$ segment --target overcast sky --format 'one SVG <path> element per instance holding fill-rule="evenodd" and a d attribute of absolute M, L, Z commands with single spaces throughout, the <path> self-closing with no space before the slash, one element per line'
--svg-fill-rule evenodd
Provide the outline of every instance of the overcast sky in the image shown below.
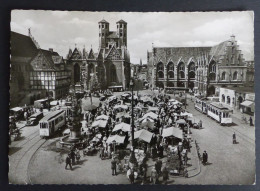
<path fill-rule="evenodd" d="M 45 49 L 52 48 L 64 57 L 67 55 L 69 48 L 75 49 L 75 43 L 78 48 L 83 49 L 84 44 L 88 52 L 91 46 L 97 53 L 99 40 L 98 31 L 98 22 L 103 19 L 109 22 L 111 31 L 116 31 L 116 22 L 121 19 L 125 20 L 128 24 L 128 48 L 130 53 L 131 63 L 139 63 L 141 58 L 144 64 L 147 58 L 147 50 L 151 51 L 153 42 L 155 47 L 169 47 L 173 46 L 177 47 L 190 46 L 212 46 L 229 39 L 232 33 L 235 35 L 246 60 L 252 60 L 254 57 L 253 53 L 254 47 L 254 21 L 254 16 L 253 12 L 211 12 L 175 13 L 155 12 L 151 13 L 129 12 L 81 12 L 57 11 L 21 10 L 16 10 L 11 12 L 11 30 L 23 34 L 28 35 L 28 28 L 31 28 L 31 33 L 38 42 L 41 48 Z"/>

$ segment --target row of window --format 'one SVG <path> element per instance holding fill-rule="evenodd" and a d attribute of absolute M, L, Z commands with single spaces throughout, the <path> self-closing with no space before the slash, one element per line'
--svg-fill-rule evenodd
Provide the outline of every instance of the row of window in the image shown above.
<path fill-rule="evenodd" d="M 185 66 L 184 63 L 180 63 L 178 66 L 178 70 L 180 71 L 184 71 L 185 70 Z M 161 63 L 160 62 L 157 66 L 157 69 L 158 71 L 161 70 L 163 71 L 164 69 L 164 65 Z M 191 71 L 195 71 L 195 64 L 193 63 L 192 62 L 189 66 L 188 70 Z M 167 67 L 169 71 L 170 70 L 174 70 L 174 65 L 171 61 L 171 63 L 169 63 Z"/>
<path fill-rule="evenodd" d="M 229 114 L 225 112 L 221 113 L 223 112 L 220 112 L 217 110 L 211 107 L 208 107 L 208 111 L 210 111 L 216 115 L 219 115 L 224 118 L 228 118 L 229 116 Z M 222 116 L 220 115 L 223 114 Z"/>
<path fill-rule="evenodd" d="M 124 32 L 124 36 L 122 32 L 120 32 L 119 35 L 120 37 L 124 37 L 122 36 L 126 37 L 126 34 Z M 99 33 L 99 37 L 102 37 L 100 36 L 105 37 L 105 33 Z"/>
<path fill-rule="evenodd" d="M 59 77 L 70 76 L 71 74 L 71 72 L 67 71 L 51 72 L 44 71 L 40 72 L 37 72 L 33 71 L 35 72 L 30 72 L 30 76 L 33 77 L 56 77 L 54 76 Z"/>
<path fill-rule="evenodd" d="M 185 72 L 183 71 L 179 71 L 178 75 L 179 74 L 178 78 L 179 77 L 180 79 L 184 79 L 185 77 Z M 190 71 L 189 74 L 188 78 L 189 77 L 191 79 L 195 79 L 195 73 L 194 71 Z M 158 74 L 158 78 L 164 78 L 164 72 L 160 71 L 158 71 L 157 76 Z M 169 71 L 168 74 L 168 78 L 174 78 L 174 73 L 173 71 Z"/>

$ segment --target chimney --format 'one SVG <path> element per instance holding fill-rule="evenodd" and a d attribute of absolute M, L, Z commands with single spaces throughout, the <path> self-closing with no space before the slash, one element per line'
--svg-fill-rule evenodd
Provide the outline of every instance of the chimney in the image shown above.
<path fill-rule="evenodd" d="M 49 48 L 49 50 L 52 54 L 53 52 L 53 48 Z"/>

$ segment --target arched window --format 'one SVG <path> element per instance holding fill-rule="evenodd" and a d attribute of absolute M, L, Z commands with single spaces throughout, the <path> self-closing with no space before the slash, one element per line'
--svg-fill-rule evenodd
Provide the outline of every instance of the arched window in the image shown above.
<path fill-rule="evenodd" d="M 89 74 L 95 73 L 94 72 L 94 64 L 90 63 L 88 68 Z"/>
<path fill-rule="evenodd" d="M 222 94 L 222 102 L 225 103 L 225 96 L 226 95 Z"/>
<path fill-rule="evenodd" d="M 237 73 L 236 70 L 233 74 L 233 80 L 237 80 Z"/>
<path fill-rule="evenodd" d="M 158 74 L 158 78 L 164 78 L 164 73 L 161 71 L 159 71 Z"/>
<path fill-rule="evenodd" d="M 173 71 L 169 71 L 168 74 L 168 78 L 174 78 L 174 72 Z"/>
<path fill-rule="evenodd" d="M 209 65 L 209 73 L 216 73 L 216 65 L 215 61 L 211 61 Z"/>
<path fill-rule="evenodd" d="M 174 78 L 174 64 L 171 62 L 170 62 L 167 67 L 168 73 L 168 78 Z"/>
<path fill-rule="evenodd" d="M 211 73 L 209 74 L 209 78 L 211 81 L 215 81 L 216 79 L 216 74 L 215 73 Z"/>
<path fill-rule="evenodd" d="M 221 76 L 221 80 L 226 80 L 226 72 L 223 72 Z"/>
<path fill-rule="evenodd" d="M 80 67 L 78 63 L 77 62 L 74 66 L 74 83 L 80 82 Z"/>
<path fill-rule="evenodd" d="M 174 71 L 174 65 L 171 61 L 168 65 L 168 71 Z"/>
<path fill-rule="evenodd" d="M 161 63 L 158 63 L 157 67 L 157 71 L 164 71 L 164 68 L 163 63 L 159 62 Z"/>
<path fill-rule="evenodd" d="M 185 66 L 183 62 L 181 62 L 178 66 L 178 72 L 179 76 L 177 76 L 181 79 L 184 79 L 185 77 Z"/>
<path fill-rule="evenodd" d="M 227 104 L 230 104 L 230 96 L 227 96 Z"/>

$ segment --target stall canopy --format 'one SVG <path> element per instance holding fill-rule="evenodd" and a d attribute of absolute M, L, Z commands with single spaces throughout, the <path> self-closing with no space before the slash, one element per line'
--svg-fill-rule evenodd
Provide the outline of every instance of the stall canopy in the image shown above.
<path fill-rule="evenodd" d="M 116 125 L 115 126 L 113 130 L 113 132 L 116 131 L 121 130 L 125 132 L 127 132 L 131 131 L 131 127 L 130 124 L 125 123 L 121 123 Z"/>
<path fill-rule="evenodd" d="M 183 131 L 177 128 L 171 127 L 165 129 L 163 129 L 162 136 L 163 137 L 168 137 L 173 136 L 180 139 L 183 139 Z"/>
<path fill-rule="evenodd" d="M 121 113 L 117 113 L 116 118 L 122 118 L 120 117 L 130 118 L 130 117 L 129 113 L 123 112 L 119 112 Z"/>
<path fill-rule="evenodd" d="M 241 105 L 247 107 L 248 107 L 254 110 L 254 102 L 247 100 L 243 102 L 242 101 Z"/>
<path fill-rule="evenodd" d="M 149 112 L 145 114 L 142 118 L 143 119 L 147 118 L 156 119 L 158 118 L 158 115 L 152 112 Z"/>
<path fill-rule="evenodd" d="M 125 140 L 125 136 L 113 135 L 115 136 L 112 136 L 108 137 L 107 141 L 105 142 L 109 144 L 114 142 L 114 141 L 119 144 L 123 144 Z"/>
<path fill-rule="evenodd" d="M 95 121 L 93 122 L 91 127 L 98 127 L 105 128 L 107 124 L 107 121 L 105 120 L 97 120 L 99 121 Z"/>
<path fill-rule="evenodd" d="M 108 99 L 109 103 L 110 102 L 117 99 L 117 97 L 115 96 L 110 96 Z"/>
<path fill-rule="evenodd" d="M 50 104 L 52 106 L 56 106 L 58 103 L 58 101 L 54 100 L 55 101 L 51 101 Z"/>
<path fill-rule="evenodd" d="M 143 127 L 147 127 L 151 129 L 156 128 L 154 126 L 154 122 L 152 121 L 150 121 L 146 119 L 144 120 L 143 120 L 140 126 Z"/>
<path fill-rule="evenodd" d="M 126 110 L 127 108 L 128 110 L 128 106 L 126 105 L 116 105 L 115 104 L 114 109 L 118 109 L 118 108 Z"/>
<path fill-rule="evenodd" d="M 154 134 L 144 129 L 134 132 L 134 139 L 138 139 L 144 141 L 148 143 L 150 143 L 153 135 Z"/>
<path fill-rule="evenodd" d="M 194 116 L 190 113 L 186 112 L 183 113 L 180 113 L 180 116 L 187 116 L 191 118 Z"/>
<path fill-rule="evenodd" d="M 20 107 L 16 107 L 9 110 L 11 110 L 17 112 L 18 111 L 22 111 L 24 109 Z"/>
<path fill-rule="evenodd" d="M 144 102 L 153 102 L 153 101 L 150 97 L 144 96 L 145 97 L 141 97 L 140 100 L 142 100 Z"/>
<path fill-rule="evenodd" d="M 108 120 L 110 118 L 106 115 L 101 115 L 97 117 L 96 120 Z"/>

